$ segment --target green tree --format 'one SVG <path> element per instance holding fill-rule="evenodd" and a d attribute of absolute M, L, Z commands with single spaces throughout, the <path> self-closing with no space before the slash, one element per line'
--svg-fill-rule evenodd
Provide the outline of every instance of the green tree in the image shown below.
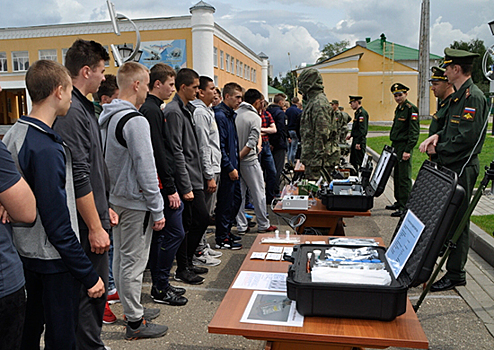
<path fill-rule="evenodd" d="M 321 57 L 317 60 L 317 64 L 318 63 L 325 60 L 330 58 L 344 51 L 349 45 L 350 44 L 348 40 L 344 40 L 337 42 L 333 43 L 329 43 L 324 46 L 321 52 Z"/>
<path fill-rule="evenodd" d="M 454 43 L 450 45 L 451 48 L 456 49 L 466 50 L 466 51 L 478 53 L 480 57 L 474 59 L 473 64 L 472 75 L 472 79 L 477 86 L 488 96 L 489 90 L 489 83 L 488 79 L 484 76 L 482 68 L 482 62 L 486 49 L 483 40 L 477 39 L 473 39 L 469 42 L 459 41 L 454 41 Z M 492 61 L 487 63 L 492 64 Z"/>
<path fill-rule="evenodd" d="M 282 89 L 287 96 L 287 99 L 290 100 L 293 98 L 295 89 L 296 79 L 295 74 L 290 71 L 283 77 L 281 77 L 281 83 Z"/>

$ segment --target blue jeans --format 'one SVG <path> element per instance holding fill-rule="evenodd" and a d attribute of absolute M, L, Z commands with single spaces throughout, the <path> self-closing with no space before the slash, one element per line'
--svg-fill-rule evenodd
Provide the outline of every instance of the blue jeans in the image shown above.
<path fill-rule="evenodd" d="M 288 131 L 291 142 L 288 146 L 287 161 L 292 164 L 293 164 L 295 163 L 295 159 L 298 147 L 298 136 L 295 130 L 290 130 Z"/>
<path fill-rule="evenodd" d="M 261 167 L 264 173 L 264 180 L 266 184 L 266 200 L 268 205 L 270 205 L 273 199 L 277 195 L 276 186 L 276 170 L 275 166 L 274 159 L 271 152 L 269 141 L 262 142 L 262 150 L 259 156 Z"/>

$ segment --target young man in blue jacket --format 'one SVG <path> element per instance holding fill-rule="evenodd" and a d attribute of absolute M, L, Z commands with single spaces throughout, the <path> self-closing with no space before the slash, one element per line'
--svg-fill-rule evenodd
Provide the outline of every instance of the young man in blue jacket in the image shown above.
<path fill-rule="evenodd" d="M 39 348 L 41 333 L 45 332 L 45 349 L 76 349 L 76 332 L 79 301 L 79 292 L 82 284 L 90 298 L 99 298 L 105 293 L 105 287 L 102 279 L 97 273 L 78 240 L 79 236 L 76 206 L 76 198 L 72 174 L 71 152 L 64 144 L 61 137 L 51 129 L 57 116 L 65 116 L 70 107 L 72 86 L 67 70 L 63 66 L 53 61 L 41 60 L 34 63 L 28 70 L 26 77 L 26 85 L 33 104 L 32 110 L 29 116 L 23 116 L 6 134 L 4 140 L 19 168 L 33 191 L 36 198 L 39 218 L 32 227 L 14 227 L 14 241 L 23 262 L 25 274 L 27 294 L 27 306 L 22 345 L 22 349 Z"/>

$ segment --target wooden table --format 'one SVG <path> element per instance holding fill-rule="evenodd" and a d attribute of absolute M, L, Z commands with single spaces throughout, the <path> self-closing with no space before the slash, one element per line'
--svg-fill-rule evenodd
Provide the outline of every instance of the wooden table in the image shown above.
<path fill-rule="evenodd" d="M 369 210 L 364 212 L 350 211 L 333 211 L 327 210 L 320 200 L 316 198 L 316 204 L 307 210 L 302 210 L 282 209 L 282 205 L 281 201 L 277 203 L 273 211 L 279 214 L 288 214 L 292 215 L 303 214 L 306 216 L 306 222 L 297 229 L 298 233 L 302 233 L 305 227 L 325 228 L 329 228 L 329 235 L 335 235 L 344 236 L 344 230 L 341 224 L 341 219 L 346 217 L 363 216 L 371 216 L 371 212 Z"/>
<path fill-rule="evenodd" d="M 239 322 L 254 290 L 234 289 L 230 287 L 208 327 L 208 332 L 220 334 L 240 335 L 250 339 L 267 340 L 265 350 L 293 350 L 298 349 L 323 350 L 350 350 L 354 347 L 377 348 L 383 349 L 389 346 L 427 349 L 429 343 L 409 300 L 406 313 L 389 322 L 368 320 L 316 317 L 305 317 L 303 327 L 292 327 L 245 323 Z M 278 262 L 268 261 L 250 260 L 251 253 L 267 251 L 270 244 L 260 244 L 261 238 L 274 236 L 266 233 L 257 237 L 236 276 L 242 271 L 279 272 L 287 272 L 290 263 L 282 261 Z M 301 241 L 320 241 L 322 236 L 303 236 Z"/>

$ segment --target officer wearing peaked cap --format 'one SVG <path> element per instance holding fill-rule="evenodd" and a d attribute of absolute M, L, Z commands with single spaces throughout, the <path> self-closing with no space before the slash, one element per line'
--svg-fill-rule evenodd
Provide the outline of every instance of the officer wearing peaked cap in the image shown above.
<path fill-rule="evenodd" d="M 350 159 L 350 162 L 357 171 L 362 164 L 366 150 L 366 137 L 368 129 L 368 124 L 369 116 L 367 112 L 361 105 L 362 96 L 349 96 L 349 101 L 351 108 L 355 111 L 353 123 L 351 133 L 348 139 L 351 137 L 352 139 Z"/>
<path fill-rule="evenodd" d="M 471 76 L 473 60 L 480 55 L 468 51 L 446 48 L 444 62 L 442 66 L 445 70 L 444 74 L 450 83 L 454 85 L 456 91 L 452 95 L 446 115 L 444 127 L 435 134 L 426 139 L 420 146 L 420 151 L 432 154 L 436 153 L 438 163 L 456 172 L 459 178 L 458 183 L 465 189 L 466 195 L 459 209 L 451 230 L 450 235 L 452 236 L 468 207 L 475 183 L 479 173 L 479 164 L 478 155 L 481 151 L 486 136 L 485 127 L 488 115 L 488 105 L 483 93 L 472 81 Z M 465 272 L 464 267 L 467 258 L 469 246 L 469 220 L 456 244 L 456 248 L 452 250 L 446 266 L 447 272 L 441 279 L 433 284 L 431 288 L 432 292 L 448 290 L 466 284 Z"/>
<path fill-rule="evenodd" d="M 429 129 L 429 136 L 433 135 L 442 129 L 445 123 L 446 113 L 448 109 L 452 94 L 454 93 L 454 89 L 452 84 L 448 80 L 444 74 L 445 70 L 446 69 L 435 66 L 431 68 L 432 74 L 431 78 L 428 80 L 431 84 L 431 89 L 438 100 L 438 110 L 432 117 L 431 123 Z M 436 156 L 431 154 L 431 160 L 435 160 Z"/>
<path fill-rule="evenodd" d="M 395 115 L 390 135 L 390 139 L 399 159 L 394 168 L 394 194 L 396 201 L 393 205 L 385 207 L 389 210 L 397 210 L 390 215 L 396 217 L 400 217 L 404 212 L 405 207 L 412 185 L 411 175 L 412 169 L 412 157 L 413 149 L 418 140 L 420 128 L 417 107 L 407 100 L 409 88 L 403 84 L 396 83 L 391 86 L 391 90 L 398 105 L 395 110 Z"/>

